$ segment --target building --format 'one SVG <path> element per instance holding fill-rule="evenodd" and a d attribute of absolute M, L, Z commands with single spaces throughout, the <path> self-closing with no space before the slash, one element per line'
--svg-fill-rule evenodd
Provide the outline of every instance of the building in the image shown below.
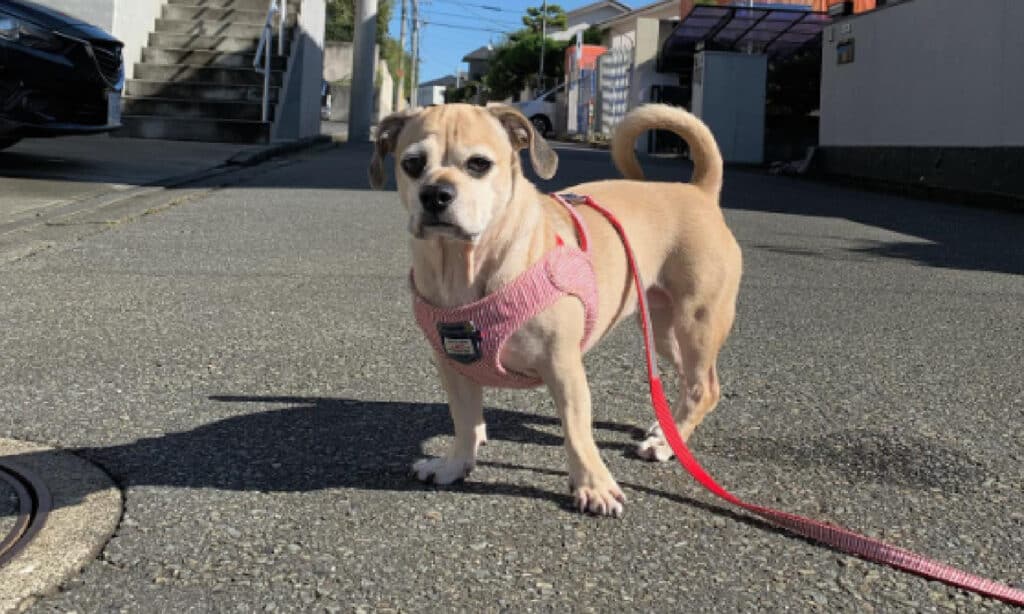
<path fill-rule="evenodd" d="M 198 2 L 185 4 L 156 0 L 34 0 L 106 30 L 124 43 L 125 83 L 122 101 L 122 129 L 114 135 L 138 138 L 254 143 L 299 139 L 320 134 L 324 42 L 326 13 L 325 0 L 288 0 L 284 44 L 278 48 L 277 31 L 270 53 L 270 74 L 266 100 L 263 96 L 263 77 L 252 69 L 254 54 L 262 34 L 268 3 L 247 1 L 243 7 L 213 8 Z"/>
<path fill-rule="evenodd" d="M 493 57 L 494 51 L 492 47 L 488 45 L 479 48 L 471 52 L 461 59 L 468 64 L 468 69 L 467 73 L 469 81 L 482 81 L 484 77 L 488 72 L 491 58 Z"/>
<path fill-rule="evenodd" d="M 1024 3 L 1019 0 L 990 0 L 980 3 L 951 0 L 894 2 L 870 12 L 838 19 L 823 35 L 820 144 L 814 165 L 824 172 L 908 185 L 1024 197 L 1024 135 L 1024 41 L 1015 24 L 1024 24 Z"/>
<path fill-rule="evenodd" d="M 630 7 L 617 1 L 609 0 L 592 3 L 575 9 L 566 13 L 567 24 L 564 30 L 549 33 L 549 37 L 555 40 L 566 41 L 571 40 L 575 37 L 577 32 L 583 31 L 595 25 L 615 18 L 631 11 Z"/>
<path fill-rule="evenodd" d="M 858 13 L 874 10 L 878 6 L 885 5 L 887 0 L 757 0 L 752 3 L 756 6 L 787 7 L 804 8 L 811 11 L 826 13 L 830 10 L 841 10 L 847 14 Z M 742 0 L 681 0 L 679 13 L 682 17 L 688 15 L 695 5 L 744 6 L 751 4 Z M 839 5 L 845 5 L 840 9 L 833 9 Z"/>
<path fill-rule="evenodd" d="M 649 4 L 597 24 L 604 33 L 603 45 L 609 49 L 598 60 L 595 93 L 593 126 L 597 134 L 610 135 L 616 125 L 629 110 L 646 102 L 659 101 L 673 102 L 658 95 L 662 88 L 678 85 L 680 74 L 661 71 L 659 59 L 662 44 L 679 20 L 679 3 L 675 0 L 666 0 Z M 582 103 L 588 102 L 584 96 Z"/>
<path fill-rule="evenodd" d="M 457 76 L 453 75 L 447 75 L 443 77 L 419 84 L 417 93 L 418 97 L 418 104 L 421 106 L 427 106 L 441 104 L 445 104 L 445 94 L 448 89 L 460 86 L 465 80 L 465 74 Z"/>

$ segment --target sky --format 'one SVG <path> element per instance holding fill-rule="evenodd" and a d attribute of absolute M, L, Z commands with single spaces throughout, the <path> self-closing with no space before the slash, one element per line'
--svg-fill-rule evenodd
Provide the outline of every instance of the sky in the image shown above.
<path fill-rule="evenodd" d="M 420 19 L 426 22 L 421 30 L 420 51 L 421 55 L 420 82 L 435 79 L 468 68 L 461 58 L 470 52 L 489 43 L 498 44 L 502 39 L 504 34 L 522 27 L 521 18 L 525 13 L 527 7 L 541 5 L 541 0 L 420 0 Z M 390 25 L 390 34 L 397 40 L 400 33 L 401 0 L 394 0 L 393 16 Z M 589 4 L 594 0 L 553 0 L 567 11 Z M 650 0 L 622 2 L 633 8 L 649 4 Z"/>

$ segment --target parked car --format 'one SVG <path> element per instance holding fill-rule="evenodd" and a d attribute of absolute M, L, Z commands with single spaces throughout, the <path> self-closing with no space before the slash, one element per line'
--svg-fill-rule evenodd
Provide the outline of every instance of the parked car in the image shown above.
<path fill-rule="evenodd" d="M 120 127 L 121 92 L 124 81 L 122 43 L 102 30 L 62 13 L 26 0 L 0 0 L 0 151 L 23 138 L 106 132 Z"/>
<path fill-rule="evenodd" d="M 553 128 L 556 115 L 556 104 L 557 94 L 565 88 L 563 84 L 539 94 L 535 99 L 513 103 L 532 123 L 536 131 L 542 136 L 546 136 Z"/>

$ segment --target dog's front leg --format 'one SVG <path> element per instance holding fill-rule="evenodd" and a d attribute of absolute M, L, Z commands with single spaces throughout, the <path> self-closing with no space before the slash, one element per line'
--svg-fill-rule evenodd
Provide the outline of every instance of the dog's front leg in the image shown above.
<path fill-rule="evenodd" d="M 483 417 L 483 395 L 481 386 L 450 368 L 444 359 L 438 359 L 438 369 L 448 397 L 450 414 L 454 424 L 454 439 L 446 455 L 442 458 L 422 459 L 413 464 L 413 471 L 421 481 L 444 485 L 450 484 L 466 477 L 474 467 L 478 448 L 486 441 L 486 429 Z"/>
<path fill-rule="evenodd" d="M 570 484 L 577 510 L 618 517 L 622 515 L 625 497 L 601 458 L 593 437 L 592 426 L 591 399 L 581 353 L 577 347 L 568 346 L 552 353 L 550 363 L 544 370 L 542 376 L 551 393 L 563 425 L 565 446 L 568 457 Z"/>

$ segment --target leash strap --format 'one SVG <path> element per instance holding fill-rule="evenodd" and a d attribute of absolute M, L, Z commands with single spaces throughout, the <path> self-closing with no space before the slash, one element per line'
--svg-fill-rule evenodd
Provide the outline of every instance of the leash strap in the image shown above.
<path fill-rule="evenodd" d="M 799 535 L 867 560 L 888 565 L 908 572 L 1019 606 L 1024 605 L 1024 591 L 995 581 L 978 576 L 912 552 L 851 531 L 842 527 L 743 501 L 718 484 L 703 468 L 693 456 L 679 434 L 658 373 L 645 289 L 631 246 L 620 222 L 612 213 L 588 197 L 574 197 L 573 202 L 584 203 L 603 215 L 615 229 L 622 240 L 634 278 L 639 303 L 651 397 L 658 423 L 669 445 L 682 466 L 705 488 L 721 498 L 762 518 L 774 525 Z"/>

